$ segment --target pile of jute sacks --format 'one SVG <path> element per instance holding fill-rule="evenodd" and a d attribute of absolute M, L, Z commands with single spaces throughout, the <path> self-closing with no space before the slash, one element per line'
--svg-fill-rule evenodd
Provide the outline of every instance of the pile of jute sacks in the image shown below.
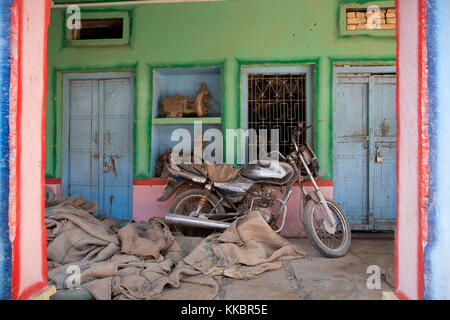
<path fill-rule="evenodd" d="M 301 250 L 273 231 L 258 211 L 254 211 L 238 219 L 224 232 L 213 234 L 204 239 L 187 254 L 163 220 L 159 218 L 153 218 L 144 223 L 115 221 L 107 217 L 95 216 L 94 212 L 98 211 L 97 205 L 78 197 L 59 198 L 51 189 L 46 188 L 46 212 L 48 276 L 49 280 L 54 283 L 60 293 L 66 293 L 65 297 L 76 299 L 81 297 L 101 300 L 120 299 L 167 299 L 171 300 L 184 299 L 215 299 L 219 290 L 218 278 L 223 276 L 238 279 L 252 279 L 266 271 L 281 268 L 283 260 L 302 258 L 304 254 Z"/>

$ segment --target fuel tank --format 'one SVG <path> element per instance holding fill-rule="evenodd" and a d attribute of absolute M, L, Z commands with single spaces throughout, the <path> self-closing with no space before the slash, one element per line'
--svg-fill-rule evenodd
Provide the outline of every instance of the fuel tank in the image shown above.
<path fill-rule="evenodd" d="M 260 183 L 268 183 L 276 185 L 284 185 L 292 179 L 295 173 L 294 170 L 290 164 L 283 162 L 271 161 L 266 162 L 261 162 L 257 164 L 250 164 L 244 167 L 241 172 L 241 175 L 246 178 L 254 181 Z"/>

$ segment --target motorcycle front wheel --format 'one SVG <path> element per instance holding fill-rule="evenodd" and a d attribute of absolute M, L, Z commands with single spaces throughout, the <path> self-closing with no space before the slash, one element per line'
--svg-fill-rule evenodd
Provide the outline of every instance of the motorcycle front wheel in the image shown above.
<path fill-rule="evenodd" d="M 303 221 L 304 229 L 308 239 L 317 251 L 321 253 L 323 256 L 331 258 L 336 258 L 344 256 L 349 250 L 351 242 L 351 232 L 350 225 L 346 216 L 338 204 L 332 200 L 325 198 L 326 202 L 332 213 L 337 224 L 335 233 L 331 234 L 326 231 L 324 224 L 326 213 L 325 209 L 322 204 L 318 203 L 311 199 L 306 204 L 304 208 Z"/>

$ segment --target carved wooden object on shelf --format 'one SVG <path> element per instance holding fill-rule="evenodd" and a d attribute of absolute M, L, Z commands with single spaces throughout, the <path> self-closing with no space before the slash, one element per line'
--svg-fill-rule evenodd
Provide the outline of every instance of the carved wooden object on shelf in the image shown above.
<path fill-rule="evenodd" d="M 163 99 L 162 106 L 162 110 L 166 117 L 171 118 L 180 118 L 184 116 L 190 116 L 205 117 L 208 112 L 208 108 L 209 98 L 211 95 L 207 88 L 206 83 L 202 83 L 202 87 L 200 91 L 195 98 L 190 98 L 183 96 L 179 96 L 177 92 L 175 96 L 168 97 Z"/>

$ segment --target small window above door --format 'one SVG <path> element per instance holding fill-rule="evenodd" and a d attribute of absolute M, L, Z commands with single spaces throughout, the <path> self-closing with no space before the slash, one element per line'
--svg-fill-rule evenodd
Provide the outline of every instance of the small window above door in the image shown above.
<path fill-rule="evenodd" d="M 396 33 L 396 14 L 395 1 L 391 0 L 385 0 L 383 1 L 372 1 L 363 3 L 357 2 L 347 3 L 340 5 L 340 36 L 346 37 L 349 36 L 362 36 L 360 35 L 376 37 L 395 37 Z"/>
<path fill-rule="evenodd" d="M 89 40 L 112 39 L 123 39 L 123 18 L 114 18 L 110 19 L 81 19 L 81 29 L 73 29 L 71 35 L 71 40 Z"/>
<path fill-rule="evenodd" d="M 79 25 L 79 28 L 68 27 L 68 22 L 64 26 L 66 29 L 66 38 L 70 46 L 106 46 L 127 45 L 129 41 L 129 17 L 128 12 L 82 12 Z M 70 16 L 70 15 L 66 15 L 66 23 Z"/>

